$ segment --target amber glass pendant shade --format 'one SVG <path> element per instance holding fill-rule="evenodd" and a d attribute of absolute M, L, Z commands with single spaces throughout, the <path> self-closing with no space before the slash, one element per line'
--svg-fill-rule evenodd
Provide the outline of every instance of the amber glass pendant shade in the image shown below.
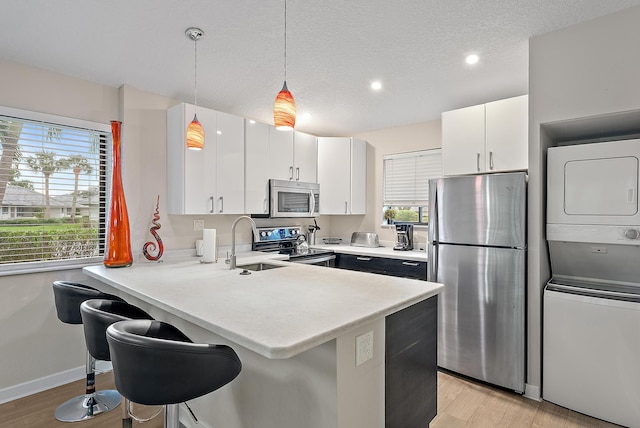
<path fill-rule="evenodd" d="M 274 107 L 274 124 L 277 130 L 291 130 L 295 127 L 296 113 L 296 108 L 294 99 L 291 93 L 288 89 L 285 81 L 282 89 L 278 94 L 275 100 Z"/>
<path fill-rule="evenodd" d="M 111 121 L 112 133 L 112 180 L 108 230 L 107 233 L 106 248 L 104 256 L 104 265 L 107 267 L 126 267 L 131 265 L 133 260 L 130 242 L 130 231 L 128 215 L 122 180 L 122 174 L 120 157 L 121 155 L 121 140 L 120 136 L 121 122 L 117 121 Z"/>
<path fill-rule="evenodd" d="M 188 126 L 186 136 L 186 140 L 187 148 L 193 150 L 202 150 L 204 147 L 205 137 L 204 130 L 201 124 L 198 120 L 196 115 L 194 115 L 194 119 Z"/>

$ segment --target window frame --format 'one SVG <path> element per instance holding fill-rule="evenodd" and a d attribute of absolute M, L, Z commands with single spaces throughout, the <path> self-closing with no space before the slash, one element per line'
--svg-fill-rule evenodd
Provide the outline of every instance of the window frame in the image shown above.
<path fill-rule="evenodd" d="M 61 116 L 51 114 L 0 106 L 0 116 L 12 117 L 18 120 L 37 122 L 42 122 L 67 128 L 76 128 L 94 131 L 103 134 L 105 141 L 100 150 L 99 156 L 104 158 L 104 182 L 100 181 L 98 185 L 102 200 L 104 200 L 104 210 L 105 214 L 100 220 L 98 233 L 104 235 L 107 227 L 107 208 L 110 198 L 110 188 L 108 184 L 111 180 L 111 147 L 112 143 L 111 126 L 108 124 Z M 102 245 L 98 256 L 84 258 L 38 261 L 30 261 L 4 264 L 0 264 L 0 276 L 24 274 L 81 268 L 103 262 L 104 245 Z"/>
<path fill-rule="evenodd" d="M 442 165 L 442 148 L 435 148 L 409 152 L 393 153 L 383 155 L 383 161 L 382 216 L 382 226 L 392 226 L 396 223 L 412 224 L 415 226 L 428 226 L 428 221 L 423 223 L 422 219 L 428 214 L 428 191 L 426 198 L 426 204 L 421 203 L 421 198 L 415 192 L 411 201 L 403 201 L 403 204 L 396 201 L 390 201 L 386 198 L 387 192 L 387 180 L 386 176 L 387 172 L 386 161 L 396 159 L 415 159 L 425 156 L 435 156 L 439 157 L 439 164 L 440 168 L 436 171 L 429 171 L 426 179 L 428 187 L 428 180 L 434 178 L 439 178 L 443 176 Z M 417 208 L 418 221 L 399 220 L 389 221 L 385 218 L 385 211 L 390 208 L 398 208 L 401 207 Z M 414 174 L 417 172 L 414 169 Z"/>

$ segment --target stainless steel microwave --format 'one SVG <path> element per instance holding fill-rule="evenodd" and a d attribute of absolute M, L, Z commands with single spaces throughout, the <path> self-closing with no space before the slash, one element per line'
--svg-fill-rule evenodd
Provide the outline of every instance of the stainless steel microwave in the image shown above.
<path fill-rule="evenodd" d="M 319 195 L 320 187 L 318 183 L 314 183 L 269 179 L 269 197 L 270 205 L 269 216 L 273 218 L 292 218 L 296 217 L 305 218 L 315 217 L 319 215 Z"/>

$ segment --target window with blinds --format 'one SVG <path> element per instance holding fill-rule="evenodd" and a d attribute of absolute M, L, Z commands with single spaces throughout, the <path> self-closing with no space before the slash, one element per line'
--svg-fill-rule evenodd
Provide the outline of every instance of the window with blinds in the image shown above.
<path fill-rule="evenodd" d="M 424 224 L 428 222 L 429 186 L 428 181 L 432 178 L 438 178 L 442 176 L 442 161 L 441 148 L 423 151 L 397 154 L 385 155 L 383 159 L 383 221 L 389 224 L 397 222 L 409 222 L 419 224 Z"/>
<path fill-rule="evenodd" d="M 0 270 L 32 267 L 45 268 L 49 265 L 67 265 L 102 256 L 104 252 L 105 238 L 108 152 L 107 145 L 111 140 L 110 128 L 105 125 L 4 108 L 0 108 Z"/>

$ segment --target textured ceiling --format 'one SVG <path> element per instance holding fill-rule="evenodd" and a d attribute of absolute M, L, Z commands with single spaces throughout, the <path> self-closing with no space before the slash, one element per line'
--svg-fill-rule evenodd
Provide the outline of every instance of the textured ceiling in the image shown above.
<path fill-rule="evenodd" d="M 287 0 L 287 83 L 296 100 L 299 115 L 309 111 L 311 120 L 299 120 L 295 128 L 318 135 L 344 135 L 438 119 L 442 111 L 528 93 L 528 38 L 639 4 L 640 0 L 306 0 Z M 202 27 L 206 35 L 198 44 L 198 103 L 207 107 L 271 123 L 273 102 L 284 78 L 284 0 L 3 0 L 0 16 L 0 58 L 118 87 L 123 84 L 193 103 L 194 45 L 183 33 L 188 26 Z M 470 53 L 480 54 L 480 61 L 474 68 L 464 64 L 464 56 Z M 380 79 L 384 88 L 377 93 L 370 90 L 369 83 Z"/>

